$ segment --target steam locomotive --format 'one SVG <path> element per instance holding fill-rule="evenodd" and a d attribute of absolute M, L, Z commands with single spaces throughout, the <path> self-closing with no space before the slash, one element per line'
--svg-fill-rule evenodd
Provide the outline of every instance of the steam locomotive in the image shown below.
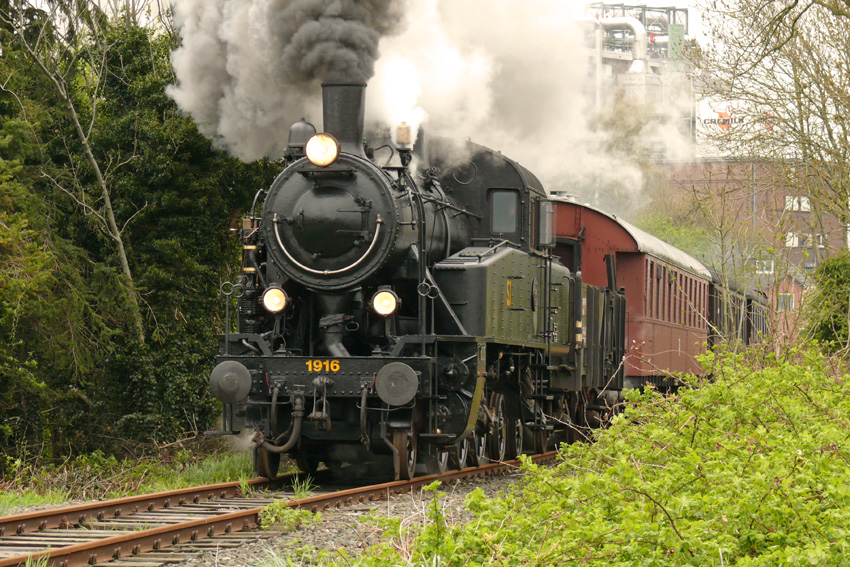
<path fill-rule="evenodd" d="M 287 152 L 288 165 L 264 194 L 261 215 L 254 209 L 241 230 L 243 262 L 239 281 L 222 285 L 222 292 L 237 305 L 238 330 L 231 333 L 229 312 L 217 364 L 210 377 L 211 392 L 225 405 L 224 434 L 254 428 L 256 474 L 276 477 L 282 453 L 290 455 L 304 471 L 315 471 L 321 462 L 335 471 L 347 463 L 366 463 L 399 479 L 485 462 L 512 459 L 525 450 L 544 452 L 555 438 L 568 438 L 584 428 L 597 427 L 620 399 L 625 351 L 625 297 L 616 287 L 615 264 L 610 260 L 606 286 L 589 286 L 551 254 L 555 241 L 553 206 L 538 179 L 527 169 L 496 151 L 470 143 L 431 160 L 401 127 L 388 165 L 378 165 L 374 149 L 363 142 L 365 84 L 323 84 L 323 133 L 302 120 L 291 127 Z"/>

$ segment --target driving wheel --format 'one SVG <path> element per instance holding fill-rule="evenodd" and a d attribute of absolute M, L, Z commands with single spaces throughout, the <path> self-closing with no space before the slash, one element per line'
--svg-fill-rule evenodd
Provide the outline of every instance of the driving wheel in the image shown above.
<path fill-rule="evenodd" d="M 506 432 L 507 426 L 506 403 L 503 394 L 493 394 L 491 397 L 491 405 L 494 420 L 491 429 L 488 442 L 489 457 L 491 461 L 500 462 L 505 460 L 507 445 Z"/>
<path fill-rule="evenodd" d="M 463 441 L 467 446 L 467 458 L 466 462 L 467 466 L 475 467 L 489 463 L 486 455 L 487 453 L 487 437 L 474 431 Z"/>
<path fill-rule="evenodd" d="M 277 477 L 281 457 L 279 453 L 270 452 L 262 447 L 256 447 L 254 451 L 254 456 L 253 461 L 255 474 L 258 476 L 273 479 Z"/>
<path fill-rule="evenodd" d="M 471 445 L 467 441 L 472 435 L 471 433 L 467 438 L 460 442 L 453 445 L 449 446 L 449 468 L 453 470 L 459 470 L 465 468 L 469 455 L 469 449 Z"/>
<path fill-rule="evenodd" d="M 408 429 L 395 429 L 393 433 L 394 459 L 393 457 L 395 480 L 409 480 L 414 477 L 417 458 L 417 440 L 412 430 Z"/>
<path fill-rule="evenodd" d="M 512 460 L 517 458 L 523 453 L 523 434 L 524 436 L 522 421 L 519 419 L 510 419 L 507 421 L 506 436 L 506 451 L 505 458 L 508 460 Z"/>

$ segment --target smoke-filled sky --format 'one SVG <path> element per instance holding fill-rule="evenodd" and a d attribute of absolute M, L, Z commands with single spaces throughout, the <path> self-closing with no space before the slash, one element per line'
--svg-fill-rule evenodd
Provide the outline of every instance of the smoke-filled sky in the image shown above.
<path fill-rule="evenodd" d="M 174 6 L 175 19 L 184 43 L 173 55 L 173 65 L 179 82 L 167 90 L 180 107 L 194 118 L 203 133 L 245 160 L 280 156 L 285 146 L 289 125 L 305 115 L 317 116 L 321 81 L 366 81 L 372 76 L 381 38 L 399 28 L 404 18 L 404 3 L 393 0 L 178 0 Z"/>
<path fill-rule="evenodd" d="M 179 106 L 193 117 L 204 134 L 246 161 L 281 155 L 286 144 L 289 126 L 303 116 L 321 128 L 321 82 L 325 80 L 367 81 L 367 121 L 422 123 L 428 133 L 473 140 L 501 151 L 534 171 L 551 188 L 551 180 L 570 178 L 567 189 L 612 184 L 637 193 L 643 181 L 638 166 L 621 155 L 611 155 L 605 135 L 590 127 L 589 59 L 582 54 L 583 34 L 570 22 L 584 14 L 584 2 L 557 0 L 282 0 L 176 0 L 174 13 L 184 41 L 172 58 L 179 83 L 168 90 Z"/>

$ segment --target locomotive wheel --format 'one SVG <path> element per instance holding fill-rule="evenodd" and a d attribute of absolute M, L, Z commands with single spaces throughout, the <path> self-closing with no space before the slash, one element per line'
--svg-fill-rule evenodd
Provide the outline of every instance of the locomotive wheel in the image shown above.
<path fill-rule="evenodd" d="M 277 477 L 281 458 L 280 454 L 271 452 L 261 447 L 256 447 L 254 451 L 253 466 L 254 464 L 254 471 L 257 476 L 273 479 Z"/>
<path fill-rule="evenodd" d="M 548 430 L 542 429 L 535 429 L 533 433 L 534 447 L 534 453 L 539 454 L 545 453 L 548 449 Z"/>
<path fill-rule="evenodd" d="M 316 474 L 319 464 L 318 458 L 313 455 L 310 455 L 302 453 L 296 457 L 296 464 L 301 471 L 311 474 Z"/>
<path fill-rule="evenodd" d="M 506 431 L 507 427 L 506 404 L 503 394 L 493 394 L 491 397 L 491 406 L 494 416 L 494 420 L 488 442 L 489 457 L 491 461 L 500 462 L 505 460 L 507 445 Z"/>
<path fill-rule="evenodd" d="M 465 439 L 464 443 L 467 447 L 467 455 L 466 466 L 476 467 L 482 465 L 487 464 L 488 460 L 486 456 L 487 450 L 487 437 L 479 434 L 474 431 Z"/>
<path fill-rule="evenodd" d="M 435 446 L 430 446 L 424 456 L 424 461 L 426 474 L 441 474 L 447 472 L 450 468 L 450 447 L 437 445 Z"/>
<path fill-rule="evenodd" d="M 466 439 L 449 447 L 449 467 L 453 470 L 459 470 L 465 468 L 467 465 L 467 461 L 469 457 L 469 449 L 471 445 L 468 443 L 468 439 L 472 437 L 472 434 Z"/>
<path fill-rule="evenodd" d="M 575 398 L 570 408 L 570 415 L 574 425 L 571 429 L 571 442 L 581 442 L 588 441 L 586 415 L 586 402 L 583 395 L 580 395 Z"/>
<path fill-rule="evenodd" d="M 523 434 L 524 436 L 522 421 L 519 419 L 510 419 L 507 421 L 506 434 L 506 449 L 505 456 L 506 460 L 512 460 L 517 458 L 523 453 Z"/>
<path fill-rule="evenodd" d="M 393 459 L 395 480 L 411 480 L 415 475 L 415 470 L 417 458 L 417 440 L 412 430 L 407 429 L 397 429 L 393 431 L 393 444 L 396 454 Z"/>

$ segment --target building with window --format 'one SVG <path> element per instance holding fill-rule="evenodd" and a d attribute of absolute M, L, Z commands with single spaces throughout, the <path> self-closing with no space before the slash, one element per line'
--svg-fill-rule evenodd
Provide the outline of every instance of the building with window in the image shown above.
<path fill-rule="evenodd" d="M 660 172 L 665 196 L 697 204 L 711 210 L 711 222 L 716 224 L 713 237 L 726 242 L 717 242 L 729 262 L 734 277 L 764 290 L 770 297 L 775 311 L 782 320 L 780 332 L 793 335 L 807 277 L 824 259 L 850 246 L 850 202 L 846 209 L 825 202 L 806 186 L 818 177 L 806 174 L 806 163 L 743 158 L 730 154 L 715 144 L 718 135 L 731 135 L 748 120 L 765 121 L 765 117 L 747 117 L 741 101 L 710 100 L 701 96 L 699 80 L 689 71 L 684 51 L 689 39 L 689 11 L 681 8 L 597 2 L 586 5 L 585 13 L 590 24 L 588 37 L 594 72 L 589 83 L 595 91 L 597 109 L 605 96 L 623 96 L 656 109 L 649 114 L 661 124 L 676 124 L 679 137 L 671 142 L 693 146 L 693 156 L 684 161 L 672 161 L 668 143 L 661 142 L 650 152 Z M 772 129 L 772 123 L 765 122 L 765 127 Z"/>
<path fill-rule="evenodd" d="M 793 275 L 810 273 L 824 259 L 847 247 L 850 242 L 850 226 L 831 209 L 810 196 L 801 194 L 803 190 L 787 175 L 788 164 L 761 160 L 740 160 L 725 158 L 705 158 L 686 162 L 659 161 L 658 165 L 672 194 L 678 194 L 680 198 L 704 203 L 710 202 L 713 209 L 726 225 L 717 228 L 746 241 L 747 251 L 741 250 L 741 263 L 751 263 L 754 273 L 761 275 L 784 273 Z"/>
<path fill-rule="evenodd" d="M 836 214 L 817 199 L 804 195 L 798 185 L 787 176 L 787 164 L 767 161 L 706 158 L 698 161 L 678 162 L 663 161 L 658 163 L 668 186 L 667 192 L 694 203 L 700 203 L 711 212 L 711 222 L 716 223 L 711 237 L 727 241 L 715 243 L 724 248 L 731 275 L 749 287 L 757 287 L 767 294 L 773 309 L 772 327 L 779 336 L 794 337 L 799 327 L 799 311 L 809 276 L 823 260 L 847 248 L 850 241 L 850 227 Z"/>

